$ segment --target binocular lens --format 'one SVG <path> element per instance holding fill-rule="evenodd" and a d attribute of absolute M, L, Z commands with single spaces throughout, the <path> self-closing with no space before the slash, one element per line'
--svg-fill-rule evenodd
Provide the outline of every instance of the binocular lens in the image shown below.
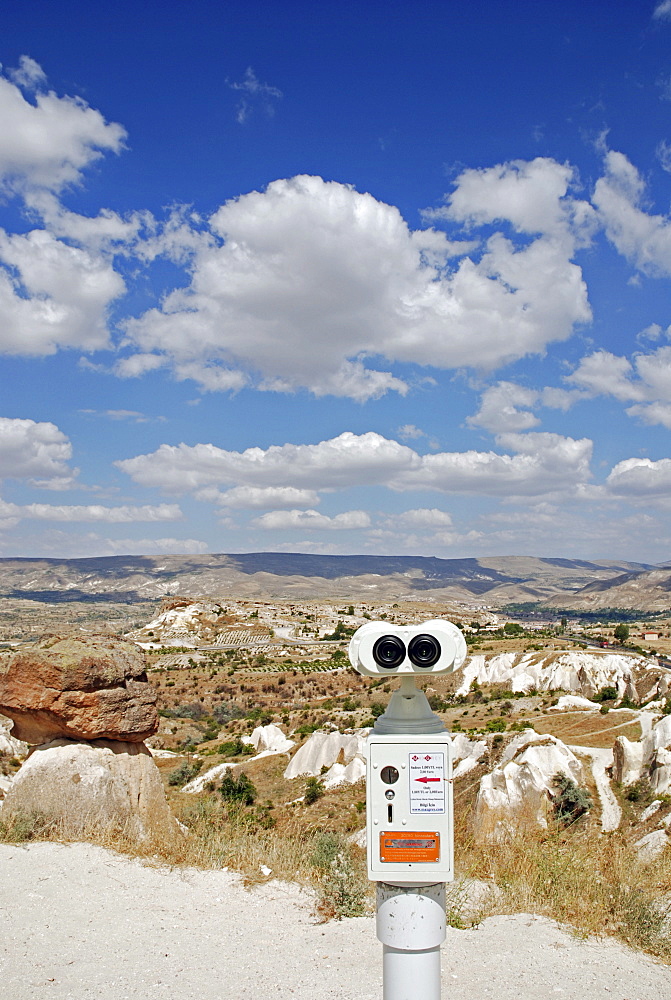
<path fill-rule="evenodd" d="M 413 637 L 409 645 L 408 654 L 411 661 L 415 666 L 422 668 L 428 668 L 434 665 L 440 657 L 441 653 L 441 648 L 439 642 L 434 636 L 426 634 L 421 634 Z"/>
<path fill-rule="evenodd" d="M 387 669 L 393 669 L 399 666 L 405 658 L 405 646 L 401 639 L 393 635 L 386 635 L 380 637 L 375 643 L 373 647 L 373 656 L 376 663 L 380 666 Z"/>

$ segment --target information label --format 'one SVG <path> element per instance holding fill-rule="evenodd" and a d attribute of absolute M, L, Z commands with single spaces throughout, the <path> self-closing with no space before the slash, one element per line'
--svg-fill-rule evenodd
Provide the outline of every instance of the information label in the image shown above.
<path fill-rule="evenodd" d="M 446 798 L 445 793 L 445 754 L 441 752 L 409 753 L 410 812 L 413 814 L 434 813 L 444 814 Z"/>

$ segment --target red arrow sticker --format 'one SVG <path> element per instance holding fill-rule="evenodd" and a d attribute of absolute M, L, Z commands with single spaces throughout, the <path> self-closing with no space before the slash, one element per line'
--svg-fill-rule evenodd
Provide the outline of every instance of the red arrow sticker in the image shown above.
<path fill-rule="evenodd" d="M 434 777 L 423 776 L 415 779 L 415 781 L 424 783 L 431 782 L 440 782 L 441 779 L 438 777 Z"/>

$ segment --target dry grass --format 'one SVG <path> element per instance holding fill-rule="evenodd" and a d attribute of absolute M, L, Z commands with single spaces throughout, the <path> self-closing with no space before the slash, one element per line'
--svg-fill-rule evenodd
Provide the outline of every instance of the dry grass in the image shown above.
<path fill-rule="evenodd" d="M 520 822 L 513 834 L 489 843 L 473 837 L 469 804 L 479 783 L 475 772 L 461 785 L 457 798 L 455 839 L 457 873 L 497 888 L 488 894 L 478 920 L 493 913 L 530 912 L 545 915 L 575 928 L 582 935 L 612 935 L 671 964 L 671 849 L 654 862 L 642 863 L 624 833 L 600 834 L 594 821 L 580 821 L 568 830 L 555 826 L 542 832 Z M 272 877 L 297 881 L 316 890 L 317 908 L 325 917 L 356 915 L 372 908 L 372 888 L 366 883 L 364 853 L 348 843 L 342 833 L 314 829 L 307 809 L 298 810 L 278 827 L 264 828 L 261 813 L 224 804 L 217 793 L 196 797 L 181 813 L 189 828 L 189 835 L 141 842 L 122 829 L 81 828 L 74 830 L 63 824 L 44 823 L 38 815 L 9 817 L 0 822 L 0 840 L 89 840 L 125 854 L 173 866 L 226 867 L 242 872 L 248 882 L 262 881 L 261 864 L 272 869 Z M 458 912 L 450 918 L 459 925 Z"/>
<path fill-rule="evenodd" d="M 546 832 L 521 822 L 507 835 L 498 840 L 486 842 L 473 837 L 468 810 L 463 810 L 455 833 L 459 870 L 470 877 L 483 880 L 497 887 L 497 892 L 488 894 L 487 915 L 494 913 L 530 912 L 544 915 L 571 926 L 581 935 L 610 935 L 654 955 L 671 964 L 671 851 L 667 850 L 656 861 L 645 863 L 640 860 L 631 842 L 620 831 L 604 835 L 598 832 L 596 824 L 581 820 L 568 830 L 553 822 Z"/>

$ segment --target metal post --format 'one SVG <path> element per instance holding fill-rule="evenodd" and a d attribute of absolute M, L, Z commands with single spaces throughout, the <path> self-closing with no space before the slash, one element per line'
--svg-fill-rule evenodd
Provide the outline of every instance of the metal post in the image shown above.
<path fill-rule="evenodd" d="M 423 886 L 395 886 L 384 883 L 377 883 L 376 935 L 383 945 L 383 1000 L 440 1000 L 441 982 L 440 946 L 446 935 L 445 902 L 445 883 Z"/>

